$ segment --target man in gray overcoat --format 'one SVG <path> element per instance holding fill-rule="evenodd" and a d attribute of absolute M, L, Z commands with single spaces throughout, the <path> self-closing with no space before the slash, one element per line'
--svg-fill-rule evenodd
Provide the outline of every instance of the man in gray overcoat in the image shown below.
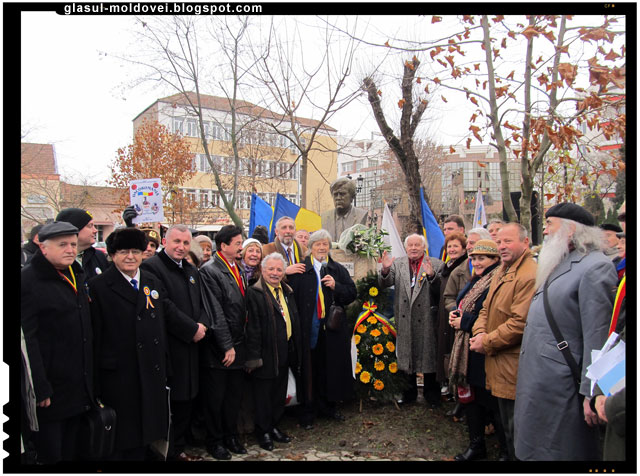
<path fill-rule="evenodd" d="M 599 460 L 597 417 L 588 404 L 591 395 L 590 380 L 585 376 L 587 367 L 591 364 L 591 351 L 602 347 L 606 339 L 613 306 L 613 291 L 616 285 L 617 277 L 614 266 L 601 250 L 603 242 L 602 231 L 594 226 L 593 216 L 583 208 L 571 203 L 562 203 L 553 207 L 546 213 L 545 240 L 539 259 L 536 280 L 537 291 L 531 302 L 521 348 L 516 391 L 514 425 L 516 457 L 521 460 Z M 554 319 L 576 362 L 580 377 L 579 389 L 549 324 L 544 305 L 544 285 L 547 280 L 549 305 Z"/>
<path fill-rule="evenodd" d="M 405 239 L 406 256 L 396 260 L 384 252 L 382 259 L 382 266 L 379 282 L 381 287 L 395 286 L 394 312 L 397 331 L 396 350 L 399 369 L 409 375 L 410 386 L 398 403 L 408 403 L 416 400 L 417 392 L 416 373 L 424 373 L 424 385 L 423 390 L 425 400 L 434 408 L 440 405 L 440 390 L 435 378 L 436 366 L 436 322 L 430 311 L 433 305 L 437 311 L 439 288 L 439 276 L 438 272 L 443 265 L 442 261 L 430 258 L 426 253 L 426 240 L 422 235 L 412 234 Z"/>

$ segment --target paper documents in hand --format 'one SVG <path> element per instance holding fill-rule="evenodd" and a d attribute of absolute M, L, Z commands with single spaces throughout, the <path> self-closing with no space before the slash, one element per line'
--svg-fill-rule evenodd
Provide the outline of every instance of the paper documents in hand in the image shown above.
<path fill-rule="evenodd" d="M 592 352 L 592 364 L 588 366 L 586 376 L 591 379 L 591 391 L 592 395 L 596 384 L 599 386 L 605 396 L 609 396 L 624 388 L 626 383 L 625 378 L 626 374 L 625 361 L 626 350 L 624 341 L 615 342 L 618 336 L 613 332 L 601 350 Z"/>

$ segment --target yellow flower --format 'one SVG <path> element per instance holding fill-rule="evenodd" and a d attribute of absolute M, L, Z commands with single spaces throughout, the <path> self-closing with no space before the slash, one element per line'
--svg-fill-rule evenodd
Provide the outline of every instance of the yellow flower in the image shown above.
<path fill-rule="evenodd" d="M 355 372 L 356 374 L 360 373 L 362 369 L 362 365 L 358 362 L 356 362 Z"/>
<path fill-rule="evenodd" d="M 376 337 L 380 336 L 381 334 L 381 332 L 377 329 L 373 329 L 370 333 L 371 336 Z"/>
<path fill-rule="evenodd" d="M 392 341 L 388 341 L 386 344 L 386 347 L 389 352 L 394 352 L 395 350 L 395 346 L 393 342 Z"/>
<path fill-rule="evenodd" d="M 384 389 L 384 383 L 380 380 L 375 380 L 373 385 L 376 390 L 380 391 Z"/>
<path fill-rule="evenodd" d="M 398 369 L 397 364 L 396 362 L 393 362 L 389 364 L 388 368 L 390 373 L 396 373 Z"/>
<path fill-rule="evenodd" d="M 369 383 L 371 378 L 371 374 L 369 372 L 365 371 L 363 371 L 360 375 L 360 381 L 366 384 Z"/>
<path fill-rule="evenodd" d="M 383 325 L 382 329 L 384 334 L 387 335 L 389 334 L 389 330 L 388 327 Z"/>
<path fill-rule="evenodd" d="M 365 333 L 367 329 L 365 325 L 361 324 L 356 328 L 357 332 L 361 333 Z"/>
<path fill-rule="evenodd" d="M 383 350 L 383 346 L 380 344 L 375 344 L 372 348 L 372 350 L 375 355 L 379 355 L 382 354 Z"/>
<path fill-rule="evenodd" d="M 371 324 L 375 324 L 377 323 L 377 319 L 372 315 L 367 318 L 367 322 L 369 322 Z"/>
<path fill-rule="evenodd" d="M 378 295 L 378 289 L 375 287 L 371 287 L 369 291 L 370 296 L 374 297 Z"/>
<path fill-rule="evenodd" d="M 375 370 L 379 371 L 383 371 L 385 367 L 385 364 L 381 361 L 376 360 L 375 364 L 374 365 Z"/>
<path fill-rule="evenodd" d="M 360 343 L 361 337 L 360 335 L 355 335 L 354 338 L 355 344 L 358 345 Z"/>

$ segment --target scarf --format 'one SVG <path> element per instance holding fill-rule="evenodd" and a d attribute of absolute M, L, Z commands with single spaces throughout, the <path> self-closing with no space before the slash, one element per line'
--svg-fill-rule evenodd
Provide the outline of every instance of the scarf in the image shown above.
<path fill-rule="evenodd" d="M 450 385 L 465 385 L 466 381 L 468 366 L 470 334 L 462 329 L 456 330 L 449 363 L 449 379 Z M 458 307 L 462 315 L 466 312 L 473 312 L 475 307 L 476 302 L 489 287 L 492 280 L 498 268 L 498 263 L 492 268 L 488 268 L 486 272 L 480 277 L 472 278 L 477 280 L 473 286 L 469 289 L 461 300 Z"/>
<path fill-rule="evenodd" d="M 250 281 L 253 276 L 255 272 L 257 267 L 250 266 L 248 265 L 243 261 L 241 261 L 241 263 L 245 272 L 245 274 L 247 281 Z"/>
<path fill-rule="evenodd" d="M 454 269 L 467 259 L 467 255 L 466 252 L 458 258 L 454 259 L 449 259 L 446 264 L 441 271 L 441 277 L 448 277 Z"/>

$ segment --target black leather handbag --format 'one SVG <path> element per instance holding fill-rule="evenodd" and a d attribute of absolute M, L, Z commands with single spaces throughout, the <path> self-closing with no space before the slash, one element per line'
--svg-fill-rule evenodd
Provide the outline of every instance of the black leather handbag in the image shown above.
<path fill-rule="evenodd" d="M 81 448 L 83 457 L 94 460 L 106 459 L 113 454 L 115 447 L 116 423 L 116 413 L 114 409 L 99 402 L 83 415 L 81 422 Z"/>
<path fill-rule="evenodd" d="M 325 327 L 330 330 L 335 331 L 340 329 L 343 323 L 346 319 L 346 315 L 345 311 L 343 307 L 334 303 L 330 307 L 326 318 Z"/>

